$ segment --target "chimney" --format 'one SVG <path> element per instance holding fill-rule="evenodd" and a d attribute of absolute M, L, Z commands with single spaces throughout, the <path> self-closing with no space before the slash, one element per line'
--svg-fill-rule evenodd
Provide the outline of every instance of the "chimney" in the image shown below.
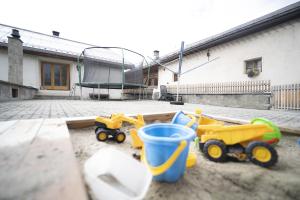
<path fill-rule="evenodd" d="M 61 32 L 56 31 L 52 31 L 53 36 L 58 37 L 59 37 L 60 33 Z"/>
<path fill-rule="evenodd" d="M 12 31 L 11 36 L 8 36 L 8 62 L 9 66 L 8 75 L 8 80 L 9 82 L 22 85 L 23 83 L 23 43 L 21 39 L 20 38 L 19 30 L 15 29 L 12 29 Z"/>
<path fill-rule="evenodd" d="M 159 51 L 158 50 L 154 50 L 153 52 L 154 58 L 154 60 L 158 60 L 159 58 Z"/>

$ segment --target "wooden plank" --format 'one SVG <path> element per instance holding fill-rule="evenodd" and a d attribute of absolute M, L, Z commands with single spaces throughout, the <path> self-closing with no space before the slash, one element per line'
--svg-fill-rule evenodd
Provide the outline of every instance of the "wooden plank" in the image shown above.
<path fill-rule="evenodd" d="M 90 116 L 92 117 L 87 117 L 69 118 L 65 118 L 66 123 L 70 129 L 75 129 L 89 127 L 94 126 L 94 124 L 96 116 Z M 165 112 L 161 113 L 147 113 L 143 114 L 143 115 L 145 122 L 161 121 L 164 122 L 169 121 L 172 119 L 176 112 Z M 132 117 L 136 117 L 138 115 L 136 114 L 125 114 L 128 116 Z M 105 117 L 109 117 L 110 116 L 104 115 L 101 116 Z"/>
<path fill-rule="evenodd" d="M 96 116 L 91 116 L 89 117 L 79 117 L 69 118 L 65 118 L 65 121 L 68 127 L 68 128 L 73 129 L 83 128 L 90 127 L 95 125 L 95 122 Z M 109 116 L 104 116 L 107 117 Z"/>
<path fill-rule="evenodd" d="M 97 116 L 92 116 L 90 117 L 66 118 L 67 119 L 65 119 L 68 126 L 68 128 L 74 129 L 87 127 L 94 126 L 94 121 L 96 117 Z M 172 119 L 176 112 L 168 112 L 166 113 L 152 113 L 144 114 L 144 120 L 147 122 L 152 122 L 157 120 L 162 122 L 169 121 Z M 204 115 L 215 119 L 218 120 L 231 123 L 240 124 L 246 124 L 251 122 L 248 120 L 239 119 L 235 118 L 225 117 L 213 115 L 208 115 L 206 114 Z M 300 135 L 300 130 L 298 129 L 288 127 L 280 126 L 279 127 L 282 132 L 283 132 L 295 134 Z M 128 114 L 128 116 L 135 117 L 136 117 L 136 114 Z M 184 112 L 190 114 L 195 114 L 192 112 Z M 109 116 L 105 116 L 103 117 L 107 117 Z"/>
<path fill-rule="evenodd" d="M 38 132 L 44 120 L 21 120 L 14 126 L 12 126 L 8 129 L 2 134 L 0 136 L 0 195 L 0 199 L 18 199 L 14 197 L 16 196 L 14 189 L 18 184 L 25 184 L 21 183 L 14 182 L 18 177 L 17 172 L 20 167 L 22 161 L 23 161 L 24 157 L 29 150 L 31 144 Z M 9 124 L 11 122 L 5 122 Z"/>
<path fill-rule="evenodd" d="M 156 121 L 156 120 L 164 122 L 169 121 L 172 119 L 176 112 L 165 112 L 161 113 L 147 113 L 143 114 L 144 119 L 147 123 L 148 122 Z M 136 117 L 136 114 L 132 114 L 128 116 Z"/>
<path fill-rule="evenodd" d="M 86 193 L 79 169 L 73 151 L 71 142 L 70 142 L 68 130 L 64 120 L 58 119 L 46 119 L 42 124 L 38 130 L 30 129 L 26 133 L 31 134 L 36 133 L 34 139 L 30 142 L 26 151 L 22 155 L 21 163 L 13 166 L 14 170 L 3 171 L 1 167 L 0 190 L 0 199 L 73 199 L 87 199 Z M 16 128 L 17 130 L 21 124 L 28 124 L 36 126 L 36 120 L 25 120 L 20 122 Z M 8 148 L 11 146 L 5 145 L 1 145 L 1 156 L 3 152 L 3 147 Z M 17 146 L 12 146 L 15 148 L 22 148 L 23 144 L 22 143 Z M 9 157 L 14 157 L 14 154 L 10 152 Z M 22 134 L 20 131 L 19 134 L 14 134 L 18 136 Z M 6 155 L 9 151 L 5 151 Z"/>

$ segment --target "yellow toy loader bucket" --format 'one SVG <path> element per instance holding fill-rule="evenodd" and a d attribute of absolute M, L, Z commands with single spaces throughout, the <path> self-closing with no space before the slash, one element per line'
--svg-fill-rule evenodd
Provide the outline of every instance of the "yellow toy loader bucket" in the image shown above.
<path fill-rule="evenodd" d="M 142 140 L 140 138 L 137 134 L 137 130 L 135 129 L 130 129 L 130 133 L 132 140 L 132 147 L 135 148 L 142 148 L 143 144 Z"/>

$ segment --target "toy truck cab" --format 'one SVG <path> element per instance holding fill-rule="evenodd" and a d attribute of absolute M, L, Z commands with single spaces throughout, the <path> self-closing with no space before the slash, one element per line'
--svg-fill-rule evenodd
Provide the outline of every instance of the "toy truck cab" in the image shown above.
<path fill-rule="evenodd" d="M 113 139 L 119 143 L 121 143 L 125 141 L 126 137 L 125 133 L 120 130 L 122 126 L 123 122 L 127 122 L 131 124 L 134 124 L 135 128 L 130 130 L 131 135 L 133 138 L 133 142 L 134 140 L 137 144 L 136 145 L 140 146 L 141 141 L 140 143 L 138 136 L 137 138 L 137 133 L 136 129 L 138 129 L 145 125 L 145 123 L 142 115 L 137 115 L 137 117 L 135 118 L 126 116 L 122 113 L 117 113 L 119 114 L 112 114 L 110 118 L 102 117 L 97 117 L 95 120 L 96 129 L 95 130 L 97 140 L 101 141 L 105 141 L 109 138 Z"/>
<path fill-rule="evenodd" d="M 122 121 L 118 119 L 120 118 L 118 116 L 113 114 L 110 118 L 98 117 L 96 118 L 95 123 L 96 127 L 95 132 L 97 140 L 102 142 L 107 140 L 110 138 L 114 140 L 119 143 L 121 143 L 125 141 L 126 137 L 125 133 L 120 130 L 121 125 L 122 127 Z"/>

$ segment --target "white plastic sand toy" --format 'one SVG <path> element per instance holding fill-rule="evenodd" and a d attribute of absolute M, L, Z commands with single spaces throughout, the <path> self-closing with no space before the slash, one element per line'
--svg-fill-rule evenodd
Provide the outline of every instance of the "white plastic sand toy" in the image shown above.
<path fill-rule="evenodd" d="M 145 166 L 130 156 L 120 151 L 114 149 L 110 147 L 105 148 L 101 149 L 85 162 L 84 169 L 84 173 L 86 181 L 90 188 L 93 194 L 96 199 L 113 200 L 126 200 L 130 199 L 134 200 L 141 199 L 145 196 L 150 185 L 152 180 L 152 176 L 151 172 L 147 170 L 146 166 Z"/>

